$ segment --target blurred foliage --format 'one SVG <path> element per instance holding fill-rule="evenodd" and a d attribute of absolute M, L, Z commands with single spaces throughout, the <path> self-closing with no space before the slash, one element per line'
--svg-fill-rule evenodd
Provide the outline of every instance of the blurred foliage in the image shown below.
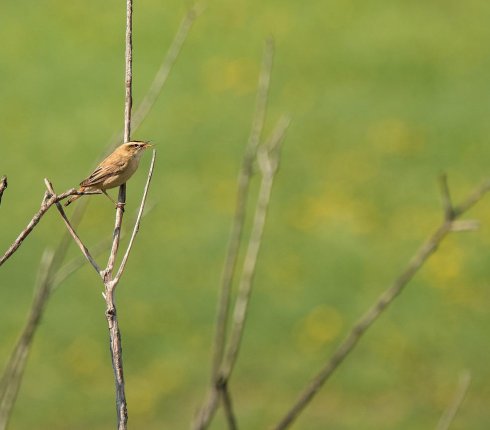
<path fill-rule="evenodd" d="M 150 197 L 158 206 L 145 218 L 118 294 L 126 371 L 130 426 L 139 429 L 186 428 L 207 389 L 218 284 L 234 205 L 235 181 L 251 121 L 263 42 L 270 33 L 276 38 L 276 50 L 266 134 L 284 111 L 293 117 L 272 199 L 242 353 L 231 384 L 238 418 L 244 429 L 264 428 L 278 420 L 350 327 L 398 273 L 442 217 L 436 175 L 446 170 L 456 203 L 488 175 L 489 145 L 490 3 L 479 0 L 465 2 L 358 0 L 308 1 L 209 0 L 205 13 L 199 18 L 155 108 L 133 137 L 158 142 L 158 160 Z M 8 174 L 9 186 L 0 208 L 0 242 L 5 249 L 37 209 L 44 191 L 43 177 L 49 177 L 60 191 L 77 184 L 90 170 L 109 138 L 123 126 L 124 1 L 3 1 L 0 18 L 2 102 L 0 106 L 1 153 L 0 174 Z M 480 232 L 451 235 L 389 311 L 381 318 L 299 419 L 295 429 L 399 429 L 432 428 L 453 395 L 461 369 L 470 369 L 474 381 L 452 429 L 486 429 L 490 420 L 490 370 L 488 366 L 489 285 L 490 205 L 488 198 L 467 215 L 482 221 Z M 107 429 L 115 424 L 113 384 L 100 284 L 88 266 L 69 279 L 53 296 L 36 337 L 11 424 L 11 429 Z M 65 228 L 53 210 L 0 273 L 0 365 L 2 369 L 25 319 L 42 250 L 55 247 Z M 135 0 L 134 53 L 135 104 L 142 99 L 190 2 Z M 110 234 L 114 208 L 104 198 L 94 197 L 79 232 L 89 245 Z M 145 157 L 142 170 L 129 182 L 128 213 L 136 207 L 150 157 Z M 225 428 L 220 415 L 213 428 Z M 72 248 L 67 259 L 79 254 Z"/>

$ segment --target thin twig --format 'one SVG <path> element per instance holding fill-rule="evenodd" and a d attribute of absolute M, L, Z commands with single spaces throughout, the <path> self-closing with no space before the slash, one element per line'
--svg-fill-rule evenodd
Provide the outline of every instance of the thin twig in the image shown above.
<path fill-rule="evenodd" d="M 225 346 L 232 285 L 236 270 L 236 265 L 242 239 L 243 228 L 245 223 L 248 195 L 256 153 L 261 137 L 265 120 L 274 50 L 273 38 L 268 38 L 265 43 L 252 123 L 238 178 L 235 211 L 221 279 L 220 292 L 218 302 L 211 374 L 211 386 L 204 403 L 194 419 L 193 429 L 204 429 L 210 422 L 218 406 L 219 398 L 218 388 L 219 384 L 219 371 L 223 361 Z"/>
<path fill-rule="evenodd" d="M 104 283 L 107 284 L 112 281 L 112 276 L 116 258 L 119 246 L 120 240 L 121 229 L 123 220 L 124 208 L 126 197 L 126 184 L 124 184 L 119 187 L 118 198 L 118 204 L 116 209 L 115 222 L 113 233 L 113 241 L 106 268 L 104 272 Z"/>
<path fill-rule="evenodd" d="M 232 329 L 225 359 L 220 374 L 220 379 L 228 381 L 237 359 L 245 325 L 256 267 L 258 256 L 261 246 L 265 224 L 274 178 L 277 171 L 280 155 L 280 148 L 289 124 L 289 119 L 281 118 L 268 144 L 259 148 L 258 155 L 259 166 L 262 176 L 257 202 L 252 229 L 243 265 L 243 269 L 238 290 L 238 296 L 235 304 Z"/>
<path fill-rule="evenodd" d="M 126 430 L 128 417 L 127 404 L 125 394 L 123 366 L 121 336 L 117 316 L 117 312 L 114 299 L 115 289 L 118 283 L 113 281 L 113 271 L 120 240 L 124 209 L 126 198 L 126 184 L 122 184 L 119 188 L 118 203 L 116 211 L 114 232 L 113 233 L 113 242 L 107 265 L 103 277 L 105 289 L 104 297 L 106 304 L 106 318 L 109 326 L 110 348 L 114 377 L 116 396 L 116 402 L 117 424 L 118 430 Z M 125 66 L 125 104 L 124 127 L 124 142 L 129 142 L 131 137 L 132 82 L 132 58 L 133 54 L 132 35 L 132 24 L 133 0 L 126 0 L 126 33 Z"/>
<path fill-rule="evenodd" d="M 227 383 L 225 383 L 220 386 L 220 391 L 222 395 L 223 402 L 223 406 L 229 430 L 237 430 L 237 423 L 235 415 L 233 411 L 233 408 L 231 396 Z"/>
<path fill-rule="evenodd" d="M 450 193 L 447 179 L 447 175 L 444 173 L 439 177 L 441 195 L 442 197 L 442 201 L 445 219 L 448 220 L 452 220 L 454 217 L 454 210 Z"/>
<path fill-rule="evenodd" d="M 49 278 L 51 274 L 49 268 L 54 260 L 56 260 L 56 256 L 53 252 L 45 251 L 40 264 L 33 303 L 26 324 L 18 341 L 8 361 L 0 383 L 0 430 L 6 430 L 10 418 L 12 409 L 16 399 L 22 378 L 33 337 L 41 317 L 50 292 L 49 285 Z"/>
<path fill-rule="evenodd" d="M 380 297 L 367 313 L 357 321 L 349 333 L 320 371 L 310 382 L 290 409 L 273 430 L 283 430 L 289 427 L 325 383 L 354 348 L 363 335 L 380 316 L 383 312 L 404 289 L 408 283 L 429 258 L 438 248 L 440 244 L 452 229 L 454 221 L 445 218 L 443 222 L 416 252 L 402 273 Z M 453 210 L 454 219 L 458 217 L 475 205 L 490 189 L 490 182 L 486 182 L 478 188 L 459 206 Z"/>
<path fill-rule="evenodd" d="M 56 206 L 66 226 L 68 231 L 76 243 L 87 260 L 101 277 L 103 277 L 103 273 L 85 245 L 83 243 L 74 229 L 67 217 L 62 206 L 59 202 L 55 202 Z M 53 188 L 52 184 L 49 180 L 45 178 L 45 184 L 49 192 L 50 196 L 57 196 Z"/>
<path fill-rule="evenodd" d="M 435 430 L 448 430 L 454 419 L 465 397 L 471 381 L 471 374 L 468 370 L 464 370 L 461 374 L 459 378 L 459 383 L 456 391 L 451 402 L 446 409 L 442 415 Z"/>
<path fill-rule="evenodd" d="M 64 280 L 86 264 L 87 259 L 84 255 L 73 259 L 61 267 L 60 266 L 71 241 L 71 235 L 67 232 L 53 254 L 50 250 L 45 250 L 38 271 L 38 278 L 35 296 L 28 314 L 27 322 L 10 356 L 0 382 L 0 430 L 4 430 L 7 426 L 22 378 L 33 338 L 51 295 Z M 93 247 L 92 254 L 96 256 L 106 250 L 111 244 L 110 240 L 104 239 Z M 151 206 L 143 213 L 144 217 L 155 206 Z M 128 232 L 123 231 L 122 237 Z"/>
<path fill-rule="evenodd" d="M 74 258 L 59 268 L 54 271 L 51 283 L 51 291 L 55 291 L 65 280 L 79 269 L 86 263 L 86 259 L 84 255 Z M 92 247 L 92 255 L 97 256 L 110 247 L 112 240 L 105 238 Z M 151 205 L 144 211 L 142 216 L 145 217 L 155 206 L 155 204 Z M 124 229 L 120 238 L 124 238 L 128 233 L 128 229 Z M 70 236 L 68 232 L 68 237 Z"/>
<path fill-rule="evenodd" d="M 169 49 L 146 94 L 137 108 L 132 118 L 132 129 L 138 128 L 146 117 L 161 93 L 162 89 L 168 78 L 174 64 L 180 53 L 191 28 L 196 18 L 202 13 L 203 9 L 202 5 L 196 4 L 188 11 L 182 20 L 176 33 Z"/>
<path fill-rule="evenodd" d="M 156 152 L 157 151 L 153 150 L 152 158 L 141 202 L 138 212 L 137 216 L 131 236 L 128 244 L 127 249 L 121 263 L 118 271 L 115 278 L 114 277 L 113 283 L 117 284 L 119 281 L 125 268 L 130 252 L 132 248 L 135 237 L 139 230 L 140 223 L 143 213 L 146 201 L 150 183 L 151 182 L 154 166 L 156 156 Z"/>
<path fill-rule="evenodd" d="M 253 164 L 262 133 L 265 119 L 270 82 L 274 51 L 273 39 L 267 39 L 265 44 L 257 92 L 255 109 L 250 134 L 242 162 L 242 166 L 239 174 L 235 212 L 221 280 L 221 292 L 218 307 L 213 357 L 212 380 L 214 385 L 218 377 L 218 372 L 223 360 L 228 317 L 230 305 L 230 297 L 233 280 L 236 269 L 236 264 L 241 243 L 242 235 L 246 214 L 248 192 L 253 170 Z"/>
<path fill-rule="evenodd" d="M 132 62 L 133 58 L 132 31 L 132 24 L 133 2 L 132 0 L 126 0 L 126 30 L 125 53 L 125 99 L 124 122 L 124 142 L 129 142 L 131 133 L 131 124 L 132 102 Z"/>
<path fill-rule="evenodd" d="M 33 230 L 52 205 L 72 195 L 88 195 L 99 194 L 99 192 L 89 191 L 85 191 L 81 192 L 76 189 L 71 189 L 61 194 L 49 196 L 45 193 L 39 210 L 34 215 L 26 227 L 18 236 L 0 259 L 0 266 L 6 261 L 15 253 L 22 243 Z"/>
<path fill-rule="evenodd" d="M 6 189 L 8 185 L 7 180 L 7 175 L 6 177 L 5 175 L 0 178 L 0 205 L 1 203 L 2 197 L 4 192 Z"/>

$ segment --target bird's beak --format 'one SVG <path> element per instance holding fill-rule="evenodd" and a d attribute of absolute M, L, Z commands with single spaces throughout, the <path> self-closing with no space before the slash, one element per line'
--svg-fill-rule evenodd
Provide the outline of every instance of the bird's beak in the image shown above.
<path fill-rule="evenodd" d="M 150 142 L 145 142 L 143 146 L 142 145 L 143 149 L 145 149 L 150 148 L 154 146 L 155 145 L 148 143 Z"/>

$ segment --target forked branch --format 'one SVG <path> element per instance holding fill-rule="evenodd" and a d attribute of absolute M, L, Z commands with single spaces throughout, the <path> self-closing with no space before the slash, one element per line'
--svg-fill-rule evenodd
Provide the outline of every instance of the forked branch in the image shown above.
<path fill-rule="evenodd" d="M 338 347 L 319 372 L 309 383 L 300 395 L 294 404 L 287 412 L 277 425 L 272 428 L 276 430 L 283 430 L 289 427 L 309 403 L 315 395 L 338 368 L 355 347 L 363 335 L 402 291 L 413 277 L 438 248 L 440 244 L 450 232 L 454 231 L 454 227 L 457 223 L 456 219 L 476 204 L 490 189 L 490 182 L 486 182 L 478 188 L 462 203 L 458 206 L 454 207 L 449 196 L 449 190 L 445 177 L 441 178 L 441 186 L 444 216 L 443 221 L 420 247 L 409 262 L 406 267 L 387 290 L 380 296 L 372 307 L 358 321 L 352 328 L 345 339 Z"/>

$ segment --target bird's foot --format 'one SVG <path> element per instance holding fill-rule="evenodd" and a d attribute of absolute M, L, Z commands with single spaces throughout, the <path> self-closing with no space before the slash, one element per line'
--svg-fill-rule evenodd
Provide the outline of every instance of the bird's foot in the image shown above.
<path fill-rule="evenodd" d="M 125 210 L 125 203 L 121 202 L 118 202 L 116 205 L 116 209 L 121 209 L 123 213 Z"/>

